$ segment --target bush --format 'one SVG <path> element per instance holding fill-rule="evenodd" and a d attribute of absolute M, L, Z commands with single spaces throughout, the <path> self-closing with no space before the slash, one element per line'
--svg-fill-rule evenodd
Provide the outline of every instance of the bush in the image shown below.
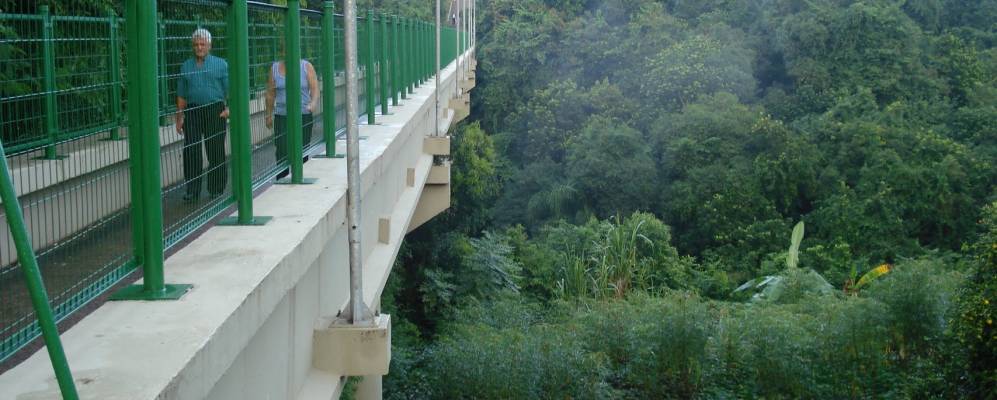
<path fill-rule="evenodd" d="M 538 399 L 549 398 L 598 399 L 607 398 L 612 390 L 604 382 L 608 371 L 604 357 L 586 351 L 577 334 L 565 326 L 553 326 L 540 324 L 524 329 L 517 328 L 497 329 L 482 325 L 464 326 L 454 335 L 443 338 L 426 352 L 427 371 L 434 390 L 432 398 L 449 399 Z"/>

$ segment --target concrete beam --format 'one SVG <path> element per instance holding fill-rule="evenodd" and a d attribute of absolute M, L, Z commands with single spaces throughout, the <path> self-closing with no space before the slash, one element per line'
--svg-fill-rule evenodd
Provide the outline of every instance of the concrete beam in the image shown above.
<path fill-rule="evenodd" d="M 423 190 L 422 196 L 420 197 L 418 205 L 407 230 L 409 233 L 450 207 L 450 184 L 446 185 L 426 185 Z"/>
<path fill-rule="evenodd" d="M 435 137 L 431 136 L 427 136 L 424 140 L 424 152 L 433 155 L 450 155 L 450 138 L 446 136 Z"/>
<path fill-rule="evenodd" d="M 428 185 L 446 185 L 450 184 L 450 178 L 451 162 L 446 162 L 441 165 L 434 165 L 431 169 L 428 177 L 426 183 Z"/>

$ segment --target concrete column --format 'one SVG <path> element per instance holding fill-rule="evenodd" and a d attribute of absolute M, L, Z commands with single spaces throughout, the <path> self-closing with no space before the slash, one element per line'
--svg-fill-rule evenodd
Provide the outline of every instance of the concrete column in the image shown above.
<path fill-rule="evenodd" d="M 370 376 L 364 376 L 362 380 L 358 386 L 355 399 L 359 400 L 382 400 L 382 376 L 378 375 L 372 375 Z"/>

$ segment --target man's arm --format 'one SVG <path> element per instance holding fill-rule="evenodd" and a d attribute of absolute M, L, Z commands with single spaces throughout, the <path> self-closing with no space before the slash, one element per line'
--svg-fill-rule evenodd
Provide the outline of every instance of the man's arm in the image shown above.
<path fill-rule="evenodd" d="M 221 61 L 223 66 L 222 73 L 221 79 L 220 77 L 223 92 L 225 95 L 225 107 L 222 112 L 219 116 L 226 119 L 229 117 L 229 109 L 227 105 L 229 96 L 229 83 L 228 66 L 227 62 L 223 58 Z"/>
<path fill-rule="evenodd" d="M 187 86 L 185 70 L 186 70 L 186 63 L 181 65 L 181 72 L 178 78 L 177 89 L 177 97 L 176 99 L 177 113 L 175 117 L 176 130 L 180 135 L 184 135 L 184 111 L 187 106 L 187 102 L 186 98 L 188 90 Z"/>

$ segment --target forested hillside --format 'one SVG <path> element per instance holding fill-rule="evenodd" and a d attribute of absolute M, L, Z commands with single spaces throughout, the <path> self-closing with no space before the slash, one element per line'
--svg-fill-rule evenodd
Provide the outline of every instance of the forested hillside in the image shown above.
<path fill-rule="evenodd" d="M 992 398 L 997 391 L 997 332 L 993 327 L 997 289 L 997 2 L 990 0 L 813 0 L 483 0 L 479 2 L 479 65 L 471 121 L 454 132 L 453 207 L 442 217 L 410 235 L 385 294 L 384 309 L 395 316 L 393 365 L 384 390 L 390 398 Z"/>

